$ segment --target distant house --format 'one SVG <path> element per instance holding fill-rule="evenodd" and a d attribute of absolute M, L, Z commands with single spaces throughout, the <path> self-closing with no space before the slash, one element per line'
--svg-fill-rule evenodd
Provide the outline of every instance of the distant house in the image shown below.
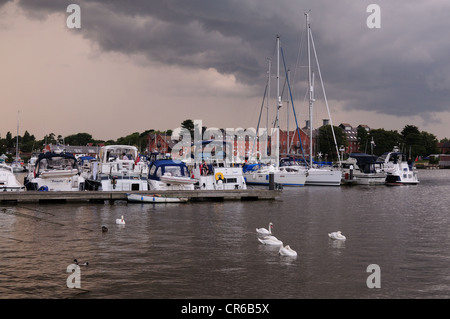
<path fill-rule="evenodd" d="M 287 132 L 287 131 L 280 130 L 280 154 L 283 155 L 303 155 L 301 154 L 309 155 L 309 149 L 310 145 L 309 136 L 303 129 L 299 129 L 301 139 L 299 139 L 297 130 Z M 303 148 L 303 153 L 302 151 Z"/>
<path fill-rule="evenodd" d="M 369 126 L 364 124 L 359 124 L 361 125 L 358 125 L 357 129 L 362 128 L 364 128 L 368 134 L 370 132 L 370 128 Z"/>
<path fill-rule="evenodd" d="M 442 168 L 450 168 L 450 154 L 441 154 L 439 157 L 439 167 Z"/>
<path fill-rule="evenodd" d="M 147 146 L 149 153 L 153 153 L 157 152 L 161 154 L 164 154 L 171 153 L 173 146 L 179 141 L 173 140 L 172 141 L 172 136 L 158 133 L 148 134 L 148 141 Z"/>
<path fill-rule="evenodd" d="M 341 123 L 339 126 L 344 132 L 346 136 L 347 142 L 348 145 L 346 146 L 345 151 L 347 153 L 359 152 L 359 143 L 357 137 L 357 129 L 354 129 L 350 124 L 346 123 Z"/>
<path fill-rule="evenodd" d="M 438 148 L 441 154 L 450 154 L 450 141 L 449 141 L 442 143 L 438 143 Z"/>

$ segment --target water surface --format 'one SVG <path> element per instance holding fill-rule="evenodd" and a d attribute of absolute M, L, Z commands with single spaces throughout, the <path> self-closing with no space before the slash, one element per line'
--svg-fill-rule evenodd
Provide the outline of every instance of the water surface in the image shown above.
<path fill-rule="evenodd" d="M 203 202 L 177 204 L 130 204 L 120 201 L 113 204 L 21 204 L 14 206 L 0 205 L 0 298 L 264 298 L 448 298 L 450 294 L 450 231 L 450 170 L 420 170 L 419 174 L 420 184 L 416 186 L 362 186 L 285 188 L 278 200 Z M 299 257 L 295 259 L 278 256 L 278 248 L 262 245 L 257 239 L 255 227 L 268 227 L 269 221 L 274 224 L 274 235 L 297 251 Z M 75 259 L 89 262 L 89 267 L 81 267 L 81 289 L 68 289 L 66 282 L 69 275 L 65 270 Z M 381 288 L 367 288 L 366 280 L 370 274 L 366 270 L 370 264 L 379 264 L 381 272 Z M 339 230 L 348 237 L 344 243 L 329 239 L 327 233 Z M 124 226 L 114 224 L 116 219 L 123 215 L 126 222 Z M 102 225 L 108 227 L 108 233 L 101 232 Z"/>

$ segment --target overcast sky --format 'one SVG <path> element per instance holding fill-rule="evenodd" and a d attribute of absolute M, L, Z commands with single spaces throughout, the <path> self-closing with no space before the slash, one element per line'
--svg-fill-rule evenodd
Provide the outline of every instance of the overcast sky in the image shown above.
<path fill-rule="evenodd" d="M 401 131 L 406 124 L 414 125 L 441 138 L 450 137 L 450 37 L 450 0 L 416 0 L 402 1 L 380 0 L 278 0 L 112 0 L 108 1 L 92 0 L 0 0 L 0 133 L 3 138 L 9 130 L 15 137 L 18 113 L 20 109 L 20 136 L 27 130 L 38 138 L 50 133 L 64 136 L 81 132 L 88 132 L 98 139 L 112 139 L 149 129 L 176 129 L 184 119 L 202 120 L 204 126 L 226 128 L 256 128 L 267 77 L 268 58 L 272 59 L 270 122 L 275 111 L 276 69 L 275 41 L 278 33 L 292 81 L 293 96 L 299 123 L 302 127 L 309 116 L 305 96 L 306 67 L 305 10 L 311 10 L 310 21 L 333 123 L 366 124 L 373 128 Z M 314 126 L 319 126 L 327 114 L 320 91 L 320 83 L 315 65 L 315 86 L 316 96 Z M 81 29 L 67 27 L 67 5 L 77 3 L 81 9 Z M 365 9 L 372 3 L 379 4 L 381 28 L 368 28 L 366 19 L 372 14 Z M 286 127 L 286 101 L 281 111 L 280 125 Z M 295 125 L 291 112 L 290 129 Z M 284 67 L 280 71 L 284 84 Z"/>

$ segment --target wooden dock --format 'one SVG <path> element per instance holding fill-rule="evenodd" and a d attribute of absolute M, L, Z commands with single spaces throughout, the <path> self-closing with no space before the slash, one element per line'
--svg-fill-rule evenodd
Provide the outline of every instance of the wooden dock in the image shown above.
<path fill-rule="evenodd" d="M 106 201 L 127 200 L 127 193 L 146 195 L 159 195 L 162 197 L 180 197 L 187 198 L 191 201 L 197 201 L 210 200 L 214 201 L 231 200 L 272 200 L 281 195 L 281 190 L 255 189 L 248 189 L 246 190 L 217 190 L 213 191 L 207 190 L 154 191 L 47 191 L 49 192 L 41 191 L 7 192 L 0 192 L 0 202 L 4 204 L 7 203 L 37 203 L 84 202 L 97 202 Z"/>

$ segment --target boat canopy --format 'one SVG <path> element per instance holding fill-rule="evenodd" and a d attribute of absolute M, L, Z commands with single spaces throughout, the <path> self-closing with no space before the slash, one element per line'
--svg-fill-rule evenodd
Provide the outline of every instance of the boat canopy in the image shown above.
<path fill-rule="evenodd" d="M 111 161 L 111 160 L 122 159 L 124 154 L 128 159 L 129 160 L 136 160 L 138 152 L 137 153 L 137 148 L 135 146 L 123 145 L 107 145 L 109 146 L 104 146 L 100 149 L 98 158 L 99 157 L 100 161 L 105 162 L 105 163 Z"/>
<path fill-rule="evenodd" d="M 73 169 L 77 169 L 77 160 L 72 153 L 62 152 L 48 152 L 44 153 L 40 153 L 36 161 L 35 166 L 37 175 L 43 170 L 58 170 Z"/>
<path fill-rule="evenodd" d="M 166 160 L 157 160 L 151 163 L 149 167 L 149 174 L 148 176 L 150 179 L 159 180 L 159 177 L 164 175 L 168 173 L 172 176 L 177 177 L 181 176 L 190 177 L 189 172 L 187 167 L 185 163 L 179 160 Z"/>

